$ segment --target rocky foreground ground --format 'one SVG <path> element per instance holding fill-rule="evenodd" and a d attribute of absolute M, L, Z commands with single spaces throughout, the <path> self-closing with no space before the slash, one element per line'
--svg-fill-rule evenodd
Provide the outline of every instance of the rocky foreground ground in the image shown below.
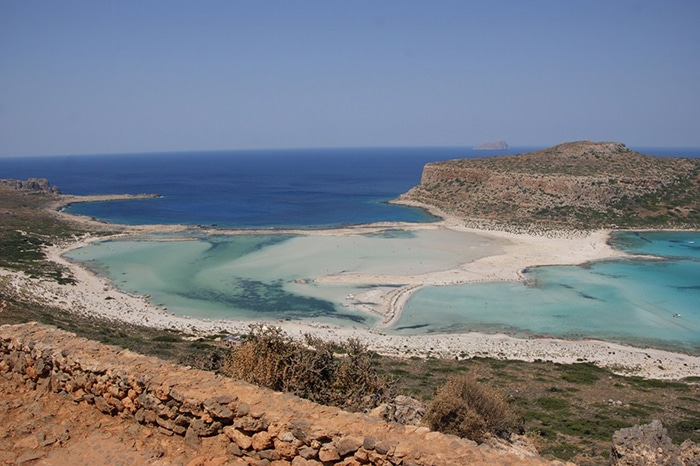
<path fill-rule="evenodd" d="M 76 465 L 81 464 L 176 464 L 199 465 L 230 464 L 273 465 L 359 465 L 363 464 L 404 465 L 525 465 L 564 464 L 543 459 L 531 450 L 494 441 L 478 445 L 471 441 L 430 431 L 425 427 L 405 426 L 362 414 L 347 412 L 189 368 L 172 364 L 80 338 L 51 327 L 31 323 L 0 327 L 0 461 L 10 464 Z"/>

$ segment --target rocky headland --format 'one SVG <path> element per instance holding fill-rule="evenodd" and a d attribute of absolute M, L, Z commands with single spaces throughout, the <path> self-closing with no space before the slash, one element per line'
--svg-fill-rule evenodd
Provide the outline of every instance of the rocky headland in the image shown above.
<path fill-rule="evenodd" d="M 654 157 L 634 152 L 621 143 L 580 141 L 562 144 L 543 150 L 523 154 L 472 159 L 461 159 L 427 164 L 423 171 L 420 184 L 400 197 L 401 201 L 416 202 L 435 207 L 449 214 L 474 221 L 542 227 L 555 229 L 640 228 L 700 228 L 700 159 Z"/>
<path fill-rule="evenodd" d="M 44 193 L 49 194 L 60 194 L 60 190 L 58 187 L 50 185 L 49 181 L 44 178 L 28 178 L 27 180 L 7 179 L 0 179 L 0 185 L 19 191 Z"/>

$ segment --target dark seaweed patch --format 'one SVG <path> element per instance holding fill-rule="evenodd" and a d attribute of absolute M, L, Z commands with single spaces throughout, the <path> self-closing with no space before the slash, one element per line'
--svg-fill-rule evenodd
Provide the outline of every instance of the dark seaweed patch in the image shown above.
<path fill-rule="evenodd" d="M 277 318 L 302 319 L 310 319 L 329 316 L 349 320 L 358 323 L 365 323 L 365 318 L 361 316 L 343 313 L 338 313 L 333 303 L 315 298 L 296 295 L 283 290 L 283 282 L 279 280 L 269 283 L 255 280 L 237 279 L 232 282 L 232 290 L 238 290 L 229 294 L 210 290 L 195 291 L 181 294 L 186 298 L 214 302 L 245 310 L 263 314 L 272 314 Z"/>

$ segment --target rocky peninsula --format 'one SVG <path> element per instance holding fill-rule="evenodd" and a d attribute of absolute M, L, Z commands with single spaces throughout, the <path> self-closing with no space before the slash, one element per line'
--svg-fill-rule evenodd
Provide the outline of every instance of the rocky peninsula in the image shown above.
<path fill-rule="evenodd" d="M 515 155 L 430 163 L 425 166 L 419 185 L 402 196 L 400 200 L 418 202 L 436 207 L 448 214 L 478 223 L 522 228 L 575 229 L 621 228 L 632 229 L 700 228 L 700 159 L 655 157 L 634 152 L 621 143 L 580 141 L 562 144 L 539 151 Z"/>

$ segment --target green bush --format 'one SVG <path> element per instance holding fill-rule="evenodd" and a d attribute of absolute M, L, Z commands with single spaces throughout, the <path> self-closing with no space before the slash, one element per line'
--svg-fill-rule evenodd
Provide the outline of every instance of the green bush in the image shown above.
<path fill-rule="evenodd" d="M 606 371 L 598 367 L 591 363 L 576 363 L 574 364 L 560 365 L 562 373 L 561 378 L 566 381 L 574 384 L 593 385 Z"/>
<path fill-rule="evenodd" d="M 291 393 L 318 403 L 336 406 L 355 411 L 368 410 L 394 397 L 393 383 L 379 376 L 372 363 L 372 355 L 358 340 L 352 339 L 340 344 L 327 342 L 307 334 L 304 342 L 294 340 L 277 327 L 254 325 L 243 344 L 232 349 L 225 359 L 221 372 L 225 375 L 276 390 Z"/>
<path fill-rule="evenodd" d="M 496 393 L 493 389 L 480 384 L 468 375 L 463 374 L 450 377 L 439 391 L 429 406 L 424 418 L 425 422 L 434 430 L 467 438 L 481 443 L 489 433 L 508 439 L 511 433 L 522 431 L 522 420 L 500 394 Z"/>

